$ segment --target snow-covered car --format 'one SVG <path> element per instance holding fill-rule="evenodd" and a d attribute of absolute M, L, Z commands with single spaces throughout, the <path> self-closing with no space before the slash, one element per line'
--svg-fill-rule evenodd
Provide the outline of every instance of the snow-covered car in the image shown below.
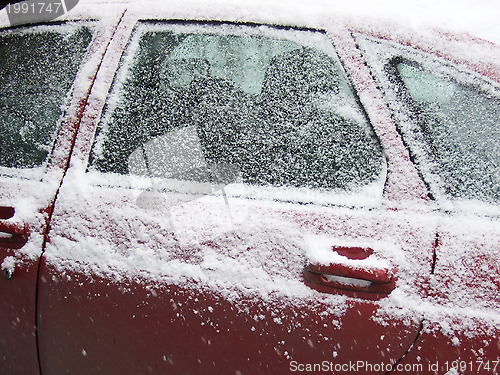
<path fill-rule="evenodd" d="M 235 7 L 153 3 L 149 6 L 118 2 L 81 4 L 52 23 L 9 26 L 4 16 L 0 33 L 0 265 L 0 374 L 279 374 L 320 372 L 340 374 L 500 374 L 500 147 L 500 46 L 468 36 L 426 31 L 420 35 L 401 26 L 360 22 L 327 14 L 283 12 L 247 4 Z"/>

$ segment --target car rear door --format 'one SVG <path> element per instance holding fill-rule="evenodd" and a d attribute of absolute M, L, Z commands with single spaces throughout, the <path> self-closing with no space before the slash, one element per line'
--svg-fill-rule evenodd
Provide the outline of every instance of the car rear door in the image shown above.
<path fill-rule="evenodd" d="M 435 241 L 435 224 L 428 217 L 427 192 L 389 120 L 378 112 L 369 123 L 352 90 L 329 39 L 321 32 L 192 23 L 139 22 L 129 17 L 118 32 L 89 101 L 69 168 L 56 201 L 47 247 L 40 266 L 39 303 L 40 360 L 43 373 L 185 373 L 258 374 L 316 371 L 381 374 L 390 371 L 416 339 L 422 316 L 407 307 L 427 294 Z M 337 36 L 344 59 L 350 50 L 349 43 Z M 102 93 L 112 87 L 105 106 Z M 118 53 L 128 44 L 120 61 Z"/>

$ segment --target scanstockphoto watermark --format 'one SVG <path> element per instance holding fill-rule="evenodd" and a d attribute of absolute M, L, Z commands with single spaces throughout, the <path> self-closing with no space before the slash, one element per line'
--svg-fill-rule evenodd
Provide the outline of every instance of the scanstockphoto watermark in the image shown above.
<path fill-rule="evenodd" d="M 6 8 L 9 19 L 11 25 L 46 22 L 53 20 L 63 15 L 71 10 L 78 4 L 79 0 L 30 0 L 19 2 L 13 1 L 7 4 L 5 8 Z"/>
<path fill-rule="evenodd" d="M 475 360 L 469 360 L 467 361 L 459 359 L 452 361 L 441 361 L 422 363 L 410 363 L 406 364 L 398 363 L 394 364 L 386 363 L 371 363 L 367 361 L 350 361 L 346 363 L 335 363 L 331 361 L 324 361 L 320 363 L 301 363 L 294 361 L 290 361 L 290 371 L 296 373 L 312 373 L 323 372 L 336 374 L 349 373 L 355 373 L 382 372 L 387 373 L 394 371 L 406 373 L 417 374 L 424 372 L 439 373 L 447 373 L 452 370 L 462 373 L 466 372 L 471 373 L 487 372 L 495 373 L 500 366 L 500 357 L 493 360 L 489 360 L 479 358 Z"/>
<path fill-rule="evenodd" d="M 386 373 L 394 370 L 411 373 L 419 373 L 423 372 L 425 368 L 423 364 L 401 364 L 379 363 L 371 363 L 367 361 L 351 361 L 344 363 L 337 363 L 325 360 L 320 363 L 300 363 L 296 361 L 291 361 L 289 368 L 291 372 L 298 373 L 313 373 L 322 372 L 338 374 L 343 373 L 353 373 L 382 372 Z"/>

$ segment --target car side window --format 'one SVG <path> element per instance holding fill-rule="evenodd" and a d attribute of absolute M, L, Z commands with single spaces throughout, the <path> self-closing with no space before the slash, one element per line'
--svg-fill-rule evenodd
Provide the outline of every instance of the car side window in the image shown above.
<path fill-rule="evenodd" d="M 300 187 L 347 190 L 366 185 L 381 178 L 384 160 L 381 148 L 343 75 L 340 65 L 328 50 L 333 48 L 325 34 L 311 31 L 290 32 L 291 38 L 284 37 L 288 32 L 256 27 L 142 24 L 136 30 L 117 77 L 92 150 L 89 170 L 120 174 L 135 173 L 157 177 L 175 178 L 181 174 L 187 179 L 202 181 L 215 179 L 212 172 L 231 169 L 238 172 L 243 182 L 256 185 Z M 184 165 L 188 154 L 192 165 Z M 195 164 L 193 150 L 199 156 Z M 189 146 L 191 153 L 184 149 Z"/>
<path fill-rule="evenodd" d="M 399 131 L 431 192 L 439 200 L 472 200 L 493 203 L 500 203 L 500 88 L 494 83 L 473 73 L 464 71 L 437 58 L 403 47 L 357 35 L 357 40 L 373 73 L 383 90 Z"/>
<path fill-rule="evenodd" d="M 432 157 L 443 180 L 446 194 L 456 198 L 474 198 L 482 200 L 500 201 L 500 97 L 492 93 L 488 94 L 477 87 L 460 83 L 448 76 L 436 76 L 413 62 L 396 58 L 392 61 L 395 77 L 405 89 L 405 98 L 413 111 L 426 141 L 432 153 Z"/>
<path fill-rule="evenodd" d="M 32 168 L 41 166 L 46 160 L 51 150 L 60 118 L 62 117 L 68 94 L 73 84 L 78 69 L 83 59 L 92 38 L 91 30 L 87 27 L 75 25 L 53 25 L 24 28 L 18 28 L 0 31 L 0 166 L 11 168 Z"/>

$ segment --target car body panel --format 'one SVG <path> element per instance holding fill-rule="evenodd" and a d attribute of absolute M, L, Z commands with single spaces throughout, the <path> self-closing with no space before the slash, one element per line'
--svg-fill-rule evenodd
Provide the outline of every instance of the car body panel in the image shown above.
<path fill-rule="evenodd" d="M 34 181 L 16 181 L 15 179 L 3 177 L 0 186 L 2 190 L 1 202 L 8 207 L 15 208 L 15 215 L 10 219 L 2 219 L 2 224 L 14 220 L 20 224 L 29 226 L 29 238 L 24 248 L 15 249 L 4 243 L 0 248 L 0 254 L 3 276 L 0 280 L 0 291 L 2 298 L 0 321 L 0 326 L 3 333 L 0 342 L 1 351 L 0 362 L 0 369 L 20 374 L 26 372 L 34 374 L 38 373 L 38 360 L 37 355 L 35 309 L 38 264 L 37 260 L 41 253 L 46 225 L 46 215 L 23 211 L 19 204 L 21 201 L 25 207 L 28 200 L 34 201 L 41 206 L 46 205 L 50 207 L 52 196 L 44 194 L 33 198 L 32 191 L 41 191 L 41 183 Z M 5 272 L 11 272 L 7 279 Z M 53 194 L 58 187 L 54 187 Z"/>
<path fill-rule="evenodd" d="M 421 374 L 445 373 L 453 367 L 464 373 L 495 374 L 500 370 L 478 366 L 477 359 L 493 361 L 499 357 L 498 278 L 499 227 L 491 213 L 449 213 L 432 200 L 396 128 L 394 119 L 351 33 L 364 33 L 425 51 L 499 82 L 498 47 L 474 38 L 437 33 L 435 39 L 416 36 L 402 28 L 384 24 L 368 28 L 365 24 L 311 13 L 300 14 L 274 4 L 280 11 L 278 22 L 269 10 L 247 4 L 236 11 L 219 7 L 188 8 L 177 3 L 145 9 L 143 5 L 117 3 L 106 7 L 79 4 L 65 19 L 101 19 L 106 27 L 78 81 L 81 87 L 71 105 L 66 124 L 52 159 L 51 190 L 3 176 L 1 190 L 10 194 L 7 204 L 16 200 L 18 191 L 44 191 L 35 205 L 41 214 L 23 211 L 32 234 L 26 247 L 33 250 L 32 261 L 17 264 L 13 280 L 1 280 L 8 297 L 20 305 L 8 302 L 11 313 L 3 325 L 18 337 L 19 325 L 8 323 L 18 317 L 27 341 L 16 343 L 3 363 L 11 373 L 38 373 L 36 334 L 42 374 L 79 373 L 195 373 L 250 374 L 287 373 L 305 368 L 306 364 L 343 365 L 360 362 L 366 367 L 348 368 L 344 373 L 408 373 L 395 365 L 424 365 L 413 372 Z M 255 190 L 248 197 L 228 194 L 223 189 L 205 197 L 189 200 L 168 210 L 162 209 L 173 198 L 167 193 L 152 196 L 152 207 L 141 207 L 137 200 L 144 190 L 117 185 L 115 180 L 86 173 L 90 150 L 121 57 L 137 19 L 186 20 L 247 24 L 294 25 L 300 28 L 325 30 L 333 43 L 346 72 L 382 146 L 388 164 L 382 199 L 361 203 L 348 197 L 299 204 L 289 199 L 275 199 L 280 193 Z M 373 249 L 373 260 L 392 267 L 397 278 L 395 291 L 381 298 L 331 289 L 313 290 L 304 281 L 302 271 L 321 244 L 327 250 L 335 247 Z M 50 225 L 35 296 L 36 276 L 48 218 Z M 21 301 L 18 291 L 22 282 L 31 285 Z M 454 359 L 467 363 L 465 370 L 451 364 Z M 36 315 L 38 333 L 31 322 Z M 51 204 L 58 191 L 53 213 Z M 25 316 L 18 313 L 22 303 Z M 19 288 L 11 288 L 17 279 Z"/>
<path fill-rule="evenodd" d="M 39 288 L 39 309 L 40 349 L 42 368 L 49 372 L 65 372 L 77 363 L 83 374 L 105 368 L 108 373 L 144 371 L 154 362 L 162 365 L 158 370 L 202 372 L 209 358 L 222 373 L 244 372 L 267 373 L 269 365 L 281 372 L 287 372 L 291 362 L 304 363 L 334 360 L 343 363 L 360 359 L 370 363 L 381 358 L 387 364 L 393 363 L 402 356 L 413 342 L 420 327 L 419 316 L 400 318 L 397 313 L 384 314 L 379 303 L 361 298 L 349 299 L 342 295 L 330 295 L 314 292 L 303 285 L 301 275 L 304 262 L 302 236 L 309 235 L 356 243 L 371 243 L 379 255 L 394 249 L 399 278 L 399 289 L 417 290 L 415 299 L 427 293 L 433 253 L 434 231 L 422 227 L 419 216 L 409 219 L 406 212 L 342 213 L 343 209 L 327 208 L 311 210 L 307 214 L 286 204 L 278 210 L 265 204 L 241 202 L 252 214 L 248 221 L 219 237 L 208 236 L 204 244 L 195 248 L 179 247 L 168 224 L 168 217 L 161 210 L 145 217 L 144 211 L 136 206 L 133 192 L 99 187 L 85 188 L 87 196 L 63 185 L 52 221 L 51 241 L 46 250 Z M 97 349 L 102 346 L 109 348 L 118 345 L 121 349 L 112 357 L 126 364 L 136 347 L 142 353 L 133 358 L 134 366 L 126 370 L 113 367 L 108 353 Z M 206 207 L 191 208 L 187 214 L 193 222 L 199 217 L 206 218 Z M 119 329 L 109 323 L 128 319 L 127 328 Z M 202 229 L 217 234 L 218 228 L 202 225 Z M 66 223 L 78 223 L 79 231 L 72 231 Z M 82 241 L 80 236 L 93 233 L 92 241 Z M 75 212 L 72 204 L 79 198 L 81 210 Z M 250 359 L 243 364 L 241 359 L 244 354 Z M 261 285 L 261 291 L 255 291 L 253 285 Z M 103 219 L 109 224 L 103 228 L 100 224 Z M 161 362 L 164 355 L 172 361 Z M 257 234 L 266 232 L 266 240 Z M 147 341 L 156 337 L 154 344 Z M 380 321 L 371 319 L 379 315 Z"/>

